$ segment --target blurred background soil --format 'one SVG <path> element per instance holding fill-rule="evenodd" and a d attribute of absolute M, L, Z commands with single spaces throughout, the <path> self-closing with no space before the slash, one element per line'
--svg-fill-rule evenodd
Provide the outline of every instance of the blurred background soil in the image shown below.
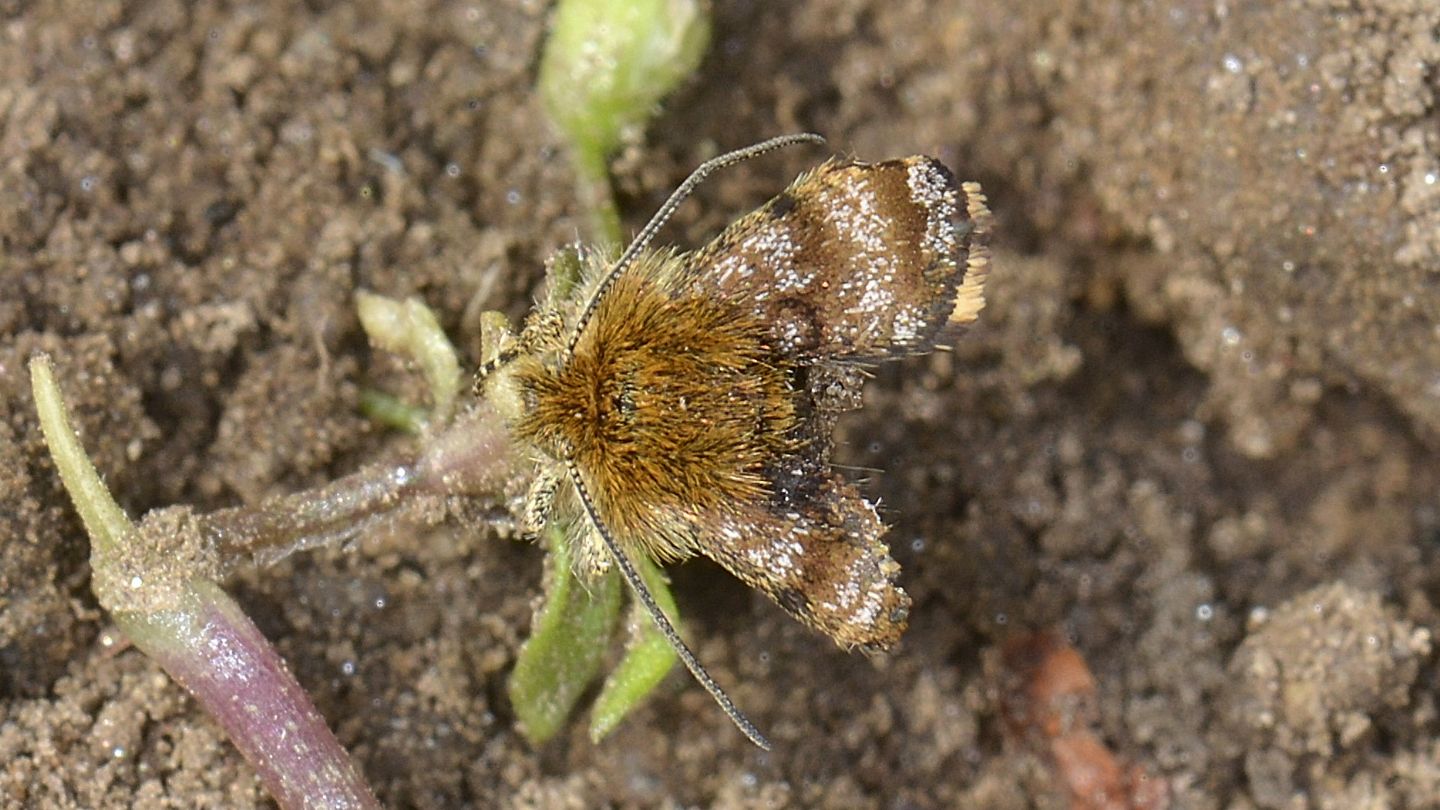
<path fill-rule="evenodd" d="M 928 152 L 985 186 L 999 219 L 989 307 L 954 351 L 878 369 L 861 412 L 842 422 L 838 455 L 881 503 L 915 608 L 905 643 L 885 659 L 846 654 L 704 562 L 676 569 L 677 592 L 700 656 L 777 745 L 771 754 L 751 748 L 681 670 L 607 742 L 590 745 L 582 727 L 536 751 L 515 732 L 503 687 L 540 586 L 540 552 L 482 531 L 393 529 L 242 576 L 230 588 L 280 648 L 389 807 L 483 806 L 1416 808 L 1440 806 L 1434 598 L 1440 583 L 1440 107 L 1440 10 L 1419 0 L 1220 2 L 832 0 L 715 2 L 715 44 L 702 69 L 615 167 L 631 228 L 702 158 L 785 131 L 818 130 L 840 151 L 871 159 Z M 474 352 L 480 310 L 525 313 L 548 253 L 576 238 L 581 221 L 568 164 L 532 93 L 548 5 L 524 0 L 458 3 L 0 2 L 0 805 L 19 807 L 266 807 L 250 769 L 188 698 L 139 652 L 124 649 L 89 593 L 88 546 L 42 448 L 23 363 L 35 350 L 51 351 L 89 451 L 131 513 L 179 501 L 211 509 L 319 483 L 405 443 L 358 415 L 361 386 L 402 387 L 407 371 L 366 345 L 353 312 L 356 288 L 425 298 L 463 349 Z M 1088 665 L 1087 735 L 1148 789 L 1076 793 L 1049 731 L 1011 710 L 1048 687 L 1011 660 L 1038 631 L 1052 631 Z M 692 247 L 824 156 L 793 149 L 725 173 L 683 208 L 669 238 Z"/>

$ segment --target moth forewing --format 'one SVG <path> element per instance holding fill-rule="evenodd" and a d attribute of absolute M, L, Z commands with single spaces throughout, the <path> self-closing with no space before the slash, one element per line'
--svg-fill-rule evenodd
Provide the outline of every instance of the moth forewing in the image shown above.
<path fill-rule="evenodd" d="M 872 164 L 831 161 L 799 178 L 775 199 L 729 226 L 707 246 L 685 256 L 686 271 L 697 287 L 749 306 L 770 326 L 779 351 L 804 360 L 876 361 L 930 350 L 955 307 L 957 287 L 972 274 L 971 260 L 985 265 L 984 239 L 989 216 L 977 183 L 958 184 L 948 169 L 931 157 L 913 157 Z M 976 272 L 967 296 L 983 289 L 983 275 Z"/>

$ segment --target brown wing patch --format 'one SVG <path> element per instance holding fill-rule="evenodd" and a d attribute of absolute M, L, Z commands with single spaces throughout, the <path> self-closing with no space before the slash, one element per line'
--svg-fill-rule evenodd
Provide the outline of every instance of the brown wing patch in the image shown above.
<path fill-rule="evenodd" d="M 910 597 L 894 583 L 899 569 L 881 538 L 886 530 L 872 506 L 849 484 L 830 474 L 804 471 L 805 493 L 786 497 L 786 491 L 768 503 L 750 502 L 704 517 L 698 545 L 702 552 L 749 585 L 763 592 L 801 622 L 828 635 L 843 646 L 880 650 L 892 647 L 906 627 Z"/>
<path fill-rule="evenodd" d="M 927 351 L 956 309 L 956 292 L 977 260 L 984 267 L 982 236 L 988 216 L 977 184 L 959 185 L 943 164 L 929 157 L 913 157 L 873 164 L 832 162 L 804 175 L 769 203 L 731 225 L 706 247 L 682 257 L 684 279 L 700 289 L 749 304 L 771 328 L 779 350 L 798 359 L 875 360 Z M 982 286 L 968 283 L 966 312 L 978 312 L 974 298 Z"/>

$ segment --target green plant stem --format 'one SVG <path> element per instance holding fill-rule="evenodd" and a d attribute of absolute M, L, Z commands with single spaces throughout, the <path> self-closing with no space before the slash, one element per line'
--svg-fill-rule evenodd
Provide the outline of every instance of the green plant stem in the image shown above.
<path fill-rule="evenodd" d="M 578 195 L 587 219 L 588 232 L 592 240 L 603 245 L 620 245 L 622 240 L 622 227 L 618 207 L 615 202 L 608 164 L 607 156 L 592 149 L 577 148 L 574 156 Z"/>

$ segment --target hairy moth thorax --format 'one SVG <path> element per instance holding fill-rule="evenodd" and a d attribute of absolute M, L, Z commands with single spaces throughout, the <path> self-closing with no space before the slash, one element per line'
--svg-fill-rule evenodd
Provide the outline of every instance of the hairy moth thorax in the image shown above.
<path fill-rule="evenodd" d="M 677 259 L 669 253 L 645 253 L 606 291 L 586 329 L 567 353 L 564 340 L 516 360 L 511 376 L 523 410 L 513 421 L 515 435 L 540 450 L 549 463 L 573 462 L 585 473 L 598 510 L 626 550 L 667 561 L 695 555 L 692 524 L 728 503 L 767 496 L 764 464 L 793 448 L 797 423 L 792 365 L 773 348 L 767 326 L 746 309 L 715 295 L 676 288 Z M 608 565 L 596 543 L 580 542 L 575 559 L 602 570 Z M 593 259 L 585 281 L 592 281 L 607 268 Z M 573 506 L 573 495 L 562 486 L 558 504 Z M 581 298 L 590 284 L 583 283 L 576 288 Z"/>

